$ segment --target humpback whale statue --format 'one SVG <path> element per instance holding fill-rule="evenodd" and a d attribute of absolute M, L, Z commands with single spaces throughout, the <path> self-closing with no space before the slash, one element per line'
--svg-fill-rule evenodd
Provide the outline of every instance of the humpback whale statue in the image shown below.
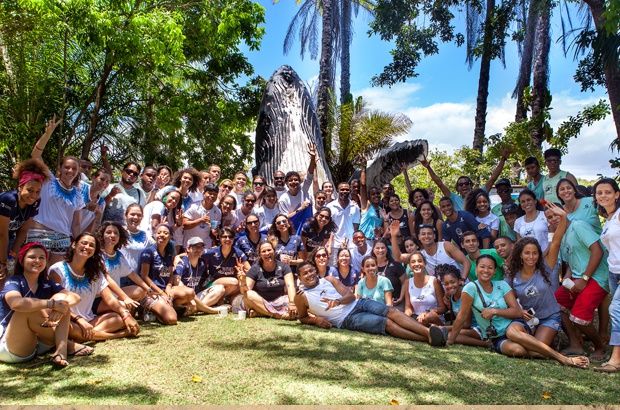
<path fill-rule="evenodd" d="M 285 172 L 292 171 L 305 171 L 310 163 L 307 148 L 309 142 L 316 143 L 318 160 L 316 165 L 315 178 L 320 185 L 326 181 L 334 182 L 327 164 L 317 117 L 310 94 L 296 72 L 289 65 L 283 65 L 275 71 L 269 80 L 264 91 L 257 123 L 255 143 L 255 158 L 256 164 L 251 174 L 264 176 L 268 184 L 273 186 L 273 174 L 278 170 Z M 379 152 L 367 170 L 367 187 L 376 186 L 380 187 L 401 173 L 401 164 L 405 163 L 408 169 L 418 164 L 420 159 L 428 154 L 428 144 L 426 140 L 413 140 L 397 143 Z M 359 177 L 359 169 L 352 177 Z"/>
<path fill-rule="evenodd" d="M 310 94 L 296 72 L 289 65 L 283 65 L 275 71 L 266 85 L 261 104 L 257 123 L 255 143 L 255 155 L 256 165 L 252 172 L 254 176 L 259 174 L 265 177 L 268 184 L 273 185 L 273 175 L 278 169 L 285 173 L 289 171 L 305 171 L 308 167 L 310 159 L 307 153 L 308 142 L 317 144 L 317 151 L 318 161 L 316 165 L 315 177 L 320 185 L 326 181 L 331 181 L 331 174 L 327 165 L 318 120 Z"/>

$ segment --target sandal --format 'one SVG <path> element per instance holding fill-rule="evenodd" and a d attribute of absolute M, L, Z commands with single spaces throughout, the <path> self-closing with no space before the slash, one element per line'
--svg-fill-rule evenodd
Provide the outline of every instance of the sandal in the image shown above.
<path fill-rule="evenodd" d="M 60 369 L 67 367 L 69 365 L 68 361 L 64 358 L 63 358 L 61 354 L 57 353 L 58 354 L 53 355 L 50 360 L 51 363 L 55 368 Z"/>
<path fill-rule="evenodd" d="M 82 348 L 79 349 L 74 351 L 74 352 L 69 354 L 70 357 L 78 357 L 89 356 L 93 354 L 95 349 L 89 346 L 83 345 L 82 344 Z"/>
<path fill-rule="evenodd" d="M 593 368 L 594 371 L 604 373 L 615 373 L 620 372 L 620 366 L 612 363 L 608 361 L 608 362 L 603 363 L 599 366 Z"/>
<path fill-rule="evenodd" d="M 431 346 L 437 346 L 435 347 L 445 346 L 447 337 L 446 332 L 447 334 L 447 329 L 435 325 L 431 325 L 429 329 L 429 333 L 431 341 Z"/>
<path fill-rule="evenodd" d="M 588 369 L 590 364 L 590 360 L 585 356 L 576 356 L 574 357 L 569 357 L 570 362 L 569 366 L 581 369 Z M 576 359 L 580 359 L 583 361 L 581 362 L 576 362 Z"/>
<path fill-rule="evenodd" d="M 610 356 L 604 352 L 601 354 L 596 355 L 594 352 L 589 356 L 589 357 L 591 361 L 596 362 L 605 362 L 609 360 L 610 358 Z"/>

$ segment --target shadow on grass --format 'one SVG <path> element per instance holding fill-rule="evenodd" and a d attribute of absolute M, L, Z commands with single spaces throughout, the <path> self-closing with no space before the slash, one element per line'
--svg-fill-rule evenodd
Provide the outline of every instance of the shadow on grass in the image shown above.
<path fill-rule="evenodd" d="M 345 388 L 377 391 L 382 389 L 406 392 L 414 400 L 407 404 L 440 404 L 444 403 L 463 404 L 504 404 L 507 392 L 515 404 L 570 404 L 613 403 L 617 401 L 617 393 L 597 386 L 597 380 L 601 381 L 601 375 L 592 372 L 564 367 L 552 360 L 530 360 L 511 358 L 478 348 L 461 346 L 446 348 L 434 348 L 425 343 L 400 340 L 391 337 L 337 329 L 325 330 L 310 326 L 283 322 L 270 322 L 270 325 L 283 330 L 269 334 L 251 332 L 244 341 L 216 340 L 211 342 L 213 348 L 234 351 L 253 350 L 262 356 L 274 375 L 306 381 L 310 384 L 325 384 L 341 386 Z M 293 395 L 280 392 L 276 404 L 306 404 Z M 304 367 L 292 369 L 289 362 L 302 360 Z M 552 391 L 554 395 L 552 400 L 542 398 L 543 391 Z M 360 404 L 342 400 L 339 404 Z"/>
<path fill-rule="evenodd" d="M 109 362 L 107 355 L 98 355 L 76 358 L 70 358 L 70 366 L 64 369 L 55 369 L 49 362 L 49 355 L 39 356 L 35 361 L 17 365 L 4 366 L 2 373 L 2 389 L 0 389 L 0 403 L 5 403 L 13 401 L 36 401 L 37 397 L 43 396 L 52 397 L 58 402 L 69 404 L 78 402 L 92 404 L 105 401 L 130 401 L 134 400 L 143 404 L 156 404 L 161 394 L 141 384 L 123 382 L 122 386 L 117 385 L 114 380 L 101 380 L 94 374 L 98 368 L 106 366 Z M 76 377 L 80 382 L 75 383 Z M 67 383 L 68 378 L 73 381 Z"/>

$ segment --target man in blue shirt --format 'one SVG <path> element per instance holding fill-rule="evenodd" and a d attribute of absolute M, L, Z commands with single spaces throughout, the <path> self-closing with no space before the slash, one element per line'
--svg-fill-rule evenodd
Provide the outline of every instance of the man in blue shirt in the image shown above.
<path fill-rule="evenodd" d="M 451 241 L 461 248 L 464 254 L 468 253 L 462 246 L 462 238 L 464 232 L 471 231 L 475 232 L 482 245 L 481 248 L 491 248 L 491 234 L 486 228 L 479 228 L 479 223 L 473 215 L 466 211 L 455 211 L 452 201 L 449 197 L 443 197 L 440 201 L 440 208 L 442 213 L 447 217 L 442 227 L 442 236 L 444 241 Z"/>

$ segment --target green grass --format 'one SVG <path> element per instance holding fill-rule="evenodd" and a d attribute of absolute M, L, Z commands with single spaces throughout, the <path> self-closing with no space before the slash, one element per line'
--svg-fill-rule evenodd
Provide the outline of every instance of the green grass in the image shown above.
<path fill-rule="evenodd" d="M 618 377 L 564 367 L 553 361 L 512 359 L 477 348 L 463 347 L 437 348 L 387 337 L 340 330 L 327 331 L 293 322 L 264 319 L 251 319 L 241 322 L 233 321 L 230 315 L 222 321 L 213 316 L 201 316 L 184 319 L 178 326 L 166 327 L 150 323 L 143 326 L 139 338 L 96 343 L 94 356 L 72 359 L 69 368 L 55 371 L 47 361 L 49 356 L 41 356 L 34 362 L 18 365 L 0 365 L 0 404 L 71 405 L 139 405 L 179 404 L 188 405 L 223 404 L 283 405 L 306 404 L 363 404 L 386 405 L 393 399 L 401 404 L 511 404 L 515 405 L 604 404 L 619 403 Z M 202 382 L 192 382 L 192 376 L 201 376 Z M 549 392 L 551 399 L 543 399 L 542 392 Z"/>

